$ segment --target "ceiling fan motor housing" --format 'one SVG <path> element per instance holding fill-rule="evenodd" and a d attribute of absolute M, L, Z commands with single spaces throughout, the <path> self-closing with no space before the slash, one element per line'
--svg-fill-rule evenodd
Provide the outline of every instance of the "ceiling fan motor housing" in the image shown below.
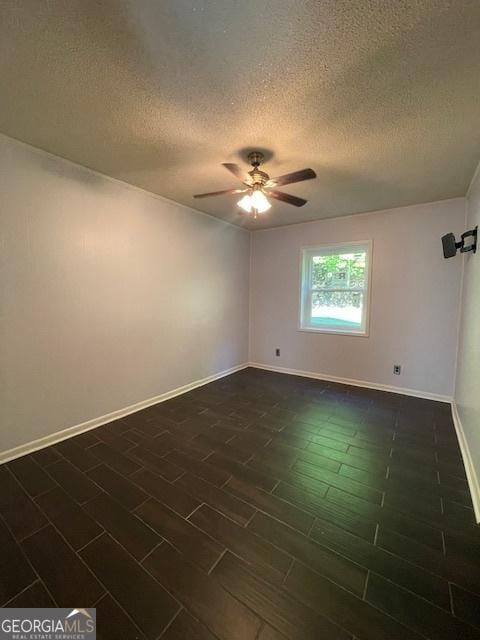
<path fill-rule="evenodd" d="M 248 154 L 247 158 L 249 162 L 254 168 L 248 172 L 251 179 L 252 186 L 257 187 L 263 188 L 269 180 L 269 176 L 266 172 L 259 170 L 259 165 L 263 162 L 264 158 L 264 154 L 257 151 L 255 151 Z"/>
<path fill-rule="evenodd" d="M 255 167 L 252 171 L 248 172 L 250 177 L 251 177 L 253 185 L 257 185 L 264 186 L 269 179 L 269 175 Z"/>

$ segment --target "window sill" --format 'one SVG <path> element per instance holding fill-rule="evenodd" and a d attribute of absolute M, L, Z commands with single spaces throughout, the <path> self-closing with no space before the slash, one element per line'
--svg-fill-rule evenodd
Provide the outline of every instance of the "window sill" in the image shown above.
<path fill-rule="evenodd" d="M 347 331 L 339 329 L 340 330 L 322 328 L 305 327 L 301 326 L 296 329 L 300 332 L 313 333 L 329 334 L 338 335 L 343 335 L 357 337 L 369 337 L 369 331 Z"/>

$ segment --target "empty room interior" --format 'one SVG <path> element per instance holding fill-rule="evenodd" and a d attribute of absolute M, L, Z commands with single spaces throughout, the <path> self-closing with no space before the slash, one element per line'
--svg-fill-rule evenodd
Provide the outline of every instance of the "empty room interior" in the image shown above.
<path fill-rule="evenodd" d="M 476 238 L 480 215 L 480 3 L 473 0 L 5 0 L 0 10 L 0 637 L 19 640 L 480 640 L 480 257 Z"/>

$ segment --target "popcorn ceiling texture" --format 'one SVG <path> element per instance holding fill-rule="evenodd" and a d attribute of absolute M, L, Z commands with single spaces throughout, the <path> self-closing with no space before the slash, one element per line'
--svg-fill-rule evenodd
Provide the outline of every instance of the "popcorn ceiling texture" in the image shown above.
<path fill-rule="evenodd" d="M 465 195 L 480 153 L 480 3 L 476 0 L 354 0 L 196 0 L 7 0 L 3 2 L 0 29 L 0 131 L 91 168 L 227 220 L 255 228 L 273 226 Z M 235 181 L 219 164 L 237 160 L 250 148 L 268 149 L 272 157 L 264 167 L 271 176 L 310 166 L 318 172 L 317 180 L 284 188 L 310 201 L 300 210 L 275 201 L 268 215 L 254 223 L 238 214 L 234 196 L 195 201 L 191 194 L 237 186 Z"/>

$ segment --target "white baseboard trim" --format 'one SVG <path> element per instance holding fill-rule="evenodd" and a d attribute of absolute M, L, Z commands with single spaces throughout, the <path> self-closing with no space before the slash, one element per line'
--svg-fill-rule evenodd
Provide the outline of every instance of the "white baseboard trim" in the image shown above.
<path fill-rule="evenodd" d="M 100 426 L 121 418 L 145 408 L 183 394 L 196 388 L 239 371 L 248 367 L 248 363 L 242 364 L 192 382 L 159 395 L 139 402 L 82 423 L 48 435 L 38 439 L 2 452 L 0 452 L 0 464 L 5 463 L 9 461 L 47 447 Z"/>
<path fill-rule="evenodd" d="M 475 516 L 477 523 L 480 523 L 480 482 L 475 470 L 471 454 L 457 407 L 455 400 L 452 400 L 452 416 L 462 456 L 473 505 Z"/>
<path fill-rule="evenodd" d="M 436 394 L 428 392 L 377 383 L 361 380 L 339 377 L 326 374 L 293 369 L 252 362 L 248 366 L 255 368 L 281 373 L 316 379 L 326 381 L 349 385 L 377 390 L 410 396 L 450 403 L 453 401 L 451 396 Z"/>

